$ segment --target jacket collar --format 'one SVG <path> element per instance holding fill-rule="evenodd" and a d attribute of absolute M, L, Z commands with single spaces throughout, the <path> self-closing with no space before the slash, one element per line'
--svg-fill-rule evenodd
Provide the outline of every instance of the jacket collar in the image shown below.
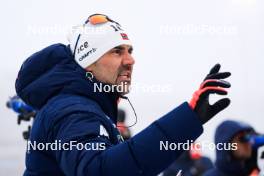
<path fill-rule="evenodd" d="M 101 83 L 103 87 L 104 86 L 107 85 L 103 83 L 94 78 L 91 80 L 86 77 L 86 71 L 78 65 L 76 67 L 76 72 L 78 72 L 80 76 L 79 75 L 79 79 L 71 83 L 71 85 L 67 85 L 63 90 L 62 93 L 78 94 L 84 96 L 93 100 L 96 101 L 105 113 L 106 115 L 110 117 L 115 124 L 117 123 L 117 108 L 118 100 L 120 96 L 117 92 L 113 92 L 95 91 L 95 85 L 100 85 Z"/>

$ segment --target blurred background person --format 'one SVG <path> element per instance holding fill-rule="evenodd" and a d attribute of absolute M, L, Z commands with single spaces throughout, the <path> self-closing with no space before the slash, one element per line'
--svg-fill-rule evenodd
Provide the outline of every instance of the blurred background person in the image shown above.
<path fill-rule="evenodd" d="M 6 106 L 11 109 L 15 112 L 19 114 L 17 115 L 22 117 L 20 118 L 27 119 L 31 119 L 29 118 L 35 116 L 36 113 L 34 109 L 30 106 L 25 103 L 19 96 L 16 95 L 12 97 L 7 101 Z M 21 121 L 17 122 L 20 123 L 20 122 Z"/>
<path fill-rule="evenodd" d="M 30 121 L 32 117 L 34 119 L 36 115 L 36 111 L 30 106 L 25 103 L 19 96 L 15 95 L 14 96 L 9 98 L 9 99 L 6 103 L 7 108 L 11 109 L 13 111 L 18 114 L 17 123 L 19 126 L 21 123 L 21 121 Z M 28 126 L 28 130 L 24 131 L 22 134 L 24 139 L 26 140 L 28 139 L 30 134 L 31 126 Z"/>
<path fill-rule="evenodd" d="M 257 162 L 257 148 L 263 144 L 263 136 L 258 135 L 252 126 L 248 124 L 241 122 L 230 120 L 226 120 L 219 125 L 216 130 L 215 135 L 215 145 L 220 143 L 225 144 L 231 143 L 236 143 L 236 149 L 232 150 L 225 150 L 227 149 L 222 150 L 216 149 L 216 158 L 215 167 L 207 172 L 206 172 L 205 176 L 240 176 L 257 175 L 258 171 Z"/>
<path fill-rule="evenodd" d="M 259 146 L 258 153 L 258 166 L 260 170 L 259 175 L 260 176 L 264 176 L 264 146 L 260 147 Z"/>
<path fill-rule="evenodd" d="M 200 148 L 196 147 L 195 148 L 193 144 L 190 151 L 186 151 L 172 164 L 163 172 L 163 176 L 175 176 L 179 173 L 180 173 L 184 176 L 201 176 L 208 170 L 212 168 L 213 168 L 213 164 L 211 160 L 207 157 L 202 155 Z"/>
<path fill-rule="evenodd" d="M 124 140 L 126 140 L 130 138 L 131 136 L 131 132 L 130 130 L 125 123 L 126 119 L 126 112 L 122 109 L 118 109 L 117 125 L 117 127 L 120 133 Z"/>

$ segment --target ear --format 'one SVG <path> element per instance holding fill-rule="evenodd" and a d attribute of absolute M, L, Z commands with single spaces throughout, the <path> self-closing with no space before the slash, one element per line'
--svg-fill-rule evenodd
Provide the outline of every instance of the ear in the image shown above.
<path fill-rule="evenodd" d="M 89 66 L 84 69 L 89 72 L 93 72 L 93 71 L 95 67 L 95 65 L 93 64 Z"/>

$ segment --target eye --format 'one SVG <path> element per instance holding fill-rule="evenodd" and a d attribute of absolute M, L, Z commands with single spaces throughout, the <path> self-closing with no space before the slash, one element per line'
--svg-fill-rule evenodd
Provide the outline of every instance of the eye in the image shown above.
<path fill-rule="evenodd" d="M 129 49 L 128 51 L 130 55 L 131 54 L 133 53 L 133 48 L 132 47 L 130 48 Z"/>
<path fill-rule="evenodd" d="M 120 49 L 114 49 L 113 52 L 115 54 L 121 55 L 122 54 L 122 50 Z"/>

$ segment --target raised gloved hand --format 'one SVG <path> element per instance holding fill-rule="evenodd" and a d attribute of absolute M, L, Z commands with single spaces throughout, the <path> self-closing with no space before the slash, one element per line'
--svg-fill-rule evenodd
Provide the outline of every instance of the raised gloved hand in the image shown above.
<path fill-rule="evenodd" d="M 212 94 L 227 95 L 227 90 L 224 88 L 228 88 L 232 85 L 228 82 L 221 79 L 229 78 L 228 77 L 232 74 L 229 72 L 219 72 L 221 66 L 220 64 L 216 64 L 211 70 L 209 74 L 206 77 L 200 87 L 194 94 L 190 102 L 189 103 L 190 107 L 197 113 L 202 124 L 206 123 L 209 120 L 215 115 L 227 107 L 230 103 L 230 99 L 228 98 L 224 98 L 219 100 L 215 103 L 212 105 L 209 104 L 209 95 Z"/>

